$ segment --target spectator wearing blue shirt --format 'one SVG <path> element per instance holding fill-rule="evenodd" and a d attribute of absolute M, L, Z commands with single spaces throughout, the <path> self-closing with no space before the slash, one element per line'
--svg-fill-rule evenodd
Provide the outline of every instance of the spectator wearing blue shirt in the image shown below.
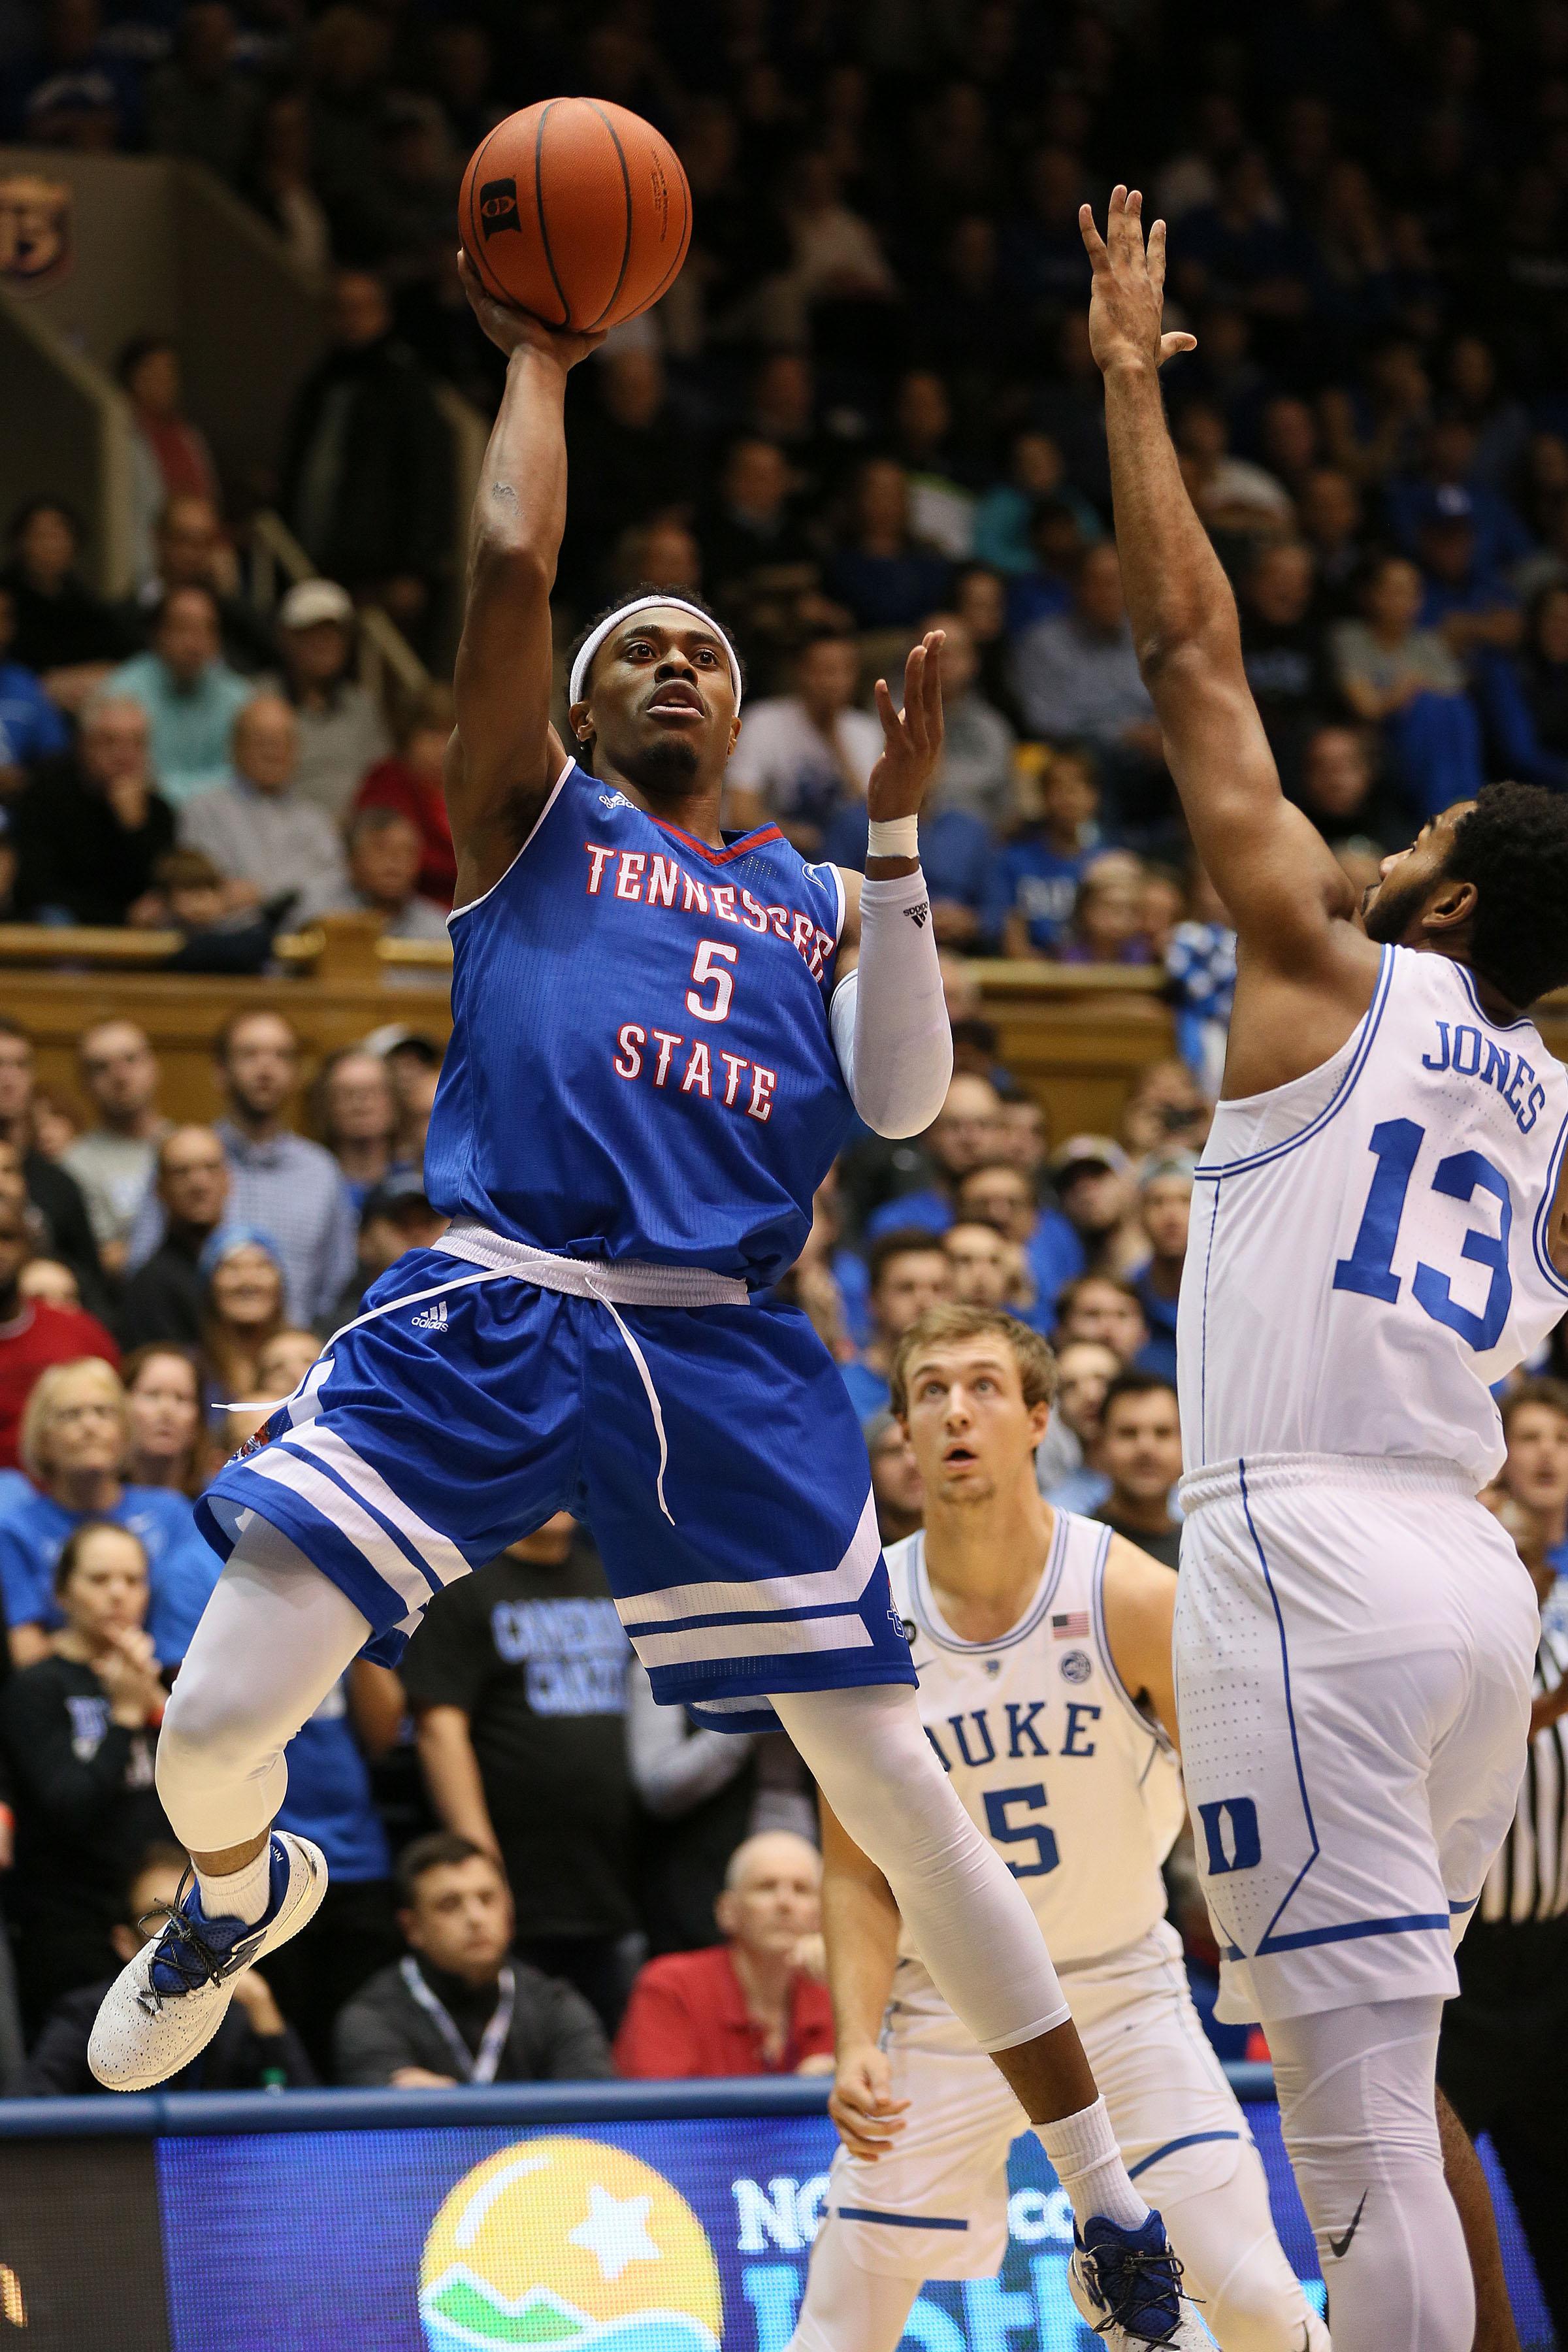
<path fill-rule="evenodd" d="M 1139 1216 L 1151 1248 L 1148 1262 L 1131 1278 L 1149 1328 L 1149 1339 L 1134 1359 L 1135 1367 L 1175 1382 L 1177 1306 L 1187 1244 L 1195 1160 L 1183 1152 L 1146 1162 L 1139 1181 Z"/>
<path fill-rule="evenodd" d="M 1458 417 L 1446 417 L 1427 430 L 1420 471 L 1394 473 L 1384 488 L 1385 507 L 1394 540 L 1403 552 L 1416 554 L 1424 529 L 1436 519 L 1467 520 L 1475 533 L 1475 557 L 1483 572 L 1500 573 L 1531 552 L 1530 532 L 1506 499 L 1476 478 L 1476 437 L 1470 426 Z"/>
<path fill-rule="evenodd" d="M 23 1415 L 20 1454 L 36 1488 L 0 1509 L 0 1586 L 13 1662 L 22 1667 L 48 1654 L 50 1634 L 63 1622 L 53 1584 L 56 1563 L 69 1534 L 88 1518 L 109 1518 L 136 1535 L 147 1554 L 150 1585 L 148 1624 L 155 1654 L 164 1667 L 178 1664 L 217 1577 L 220 1563 L 195 1528 L 191 1503 L 176 1491 L 126 1484 L 123 1475 L 132 1436 L 125 1391 L 113 1369 L 97 1358 L 48 1367 L 35 1384 Z"/>
<path fill-rule="evenodd" d="M 869 1254 L 869 1305 L 873 1335 L 858 1361 L 839 1366 L 856 1412 L 863 1423 L 889 1405 L 889 1372 L 896 1344 L 928 1307 L 949 1300 L 952 1294 L 952 1270 L 941 1242 L 929 1230 L 912 1226 L 886 1233 L 873 1245 Z"/>
<path fill-rule="evenodd" d="M 16 595 L 10 586 L 0 582 L 0 793 L 9 794 L 22 784 L 26 770 L 43 759 L 62 754 L 68 749 L 68 730 L 63 713 L 48 696 L 34 673 L 8 656 L 16 634 Z"/>
<path fill-rule="evenodd" d="M 1556 583 L 1539 590 L 1529 605 L 1522 643 L 1516 654 L 1484 653 L 1479 665 L 1478 687 L 1496 772 L 1557 790 L 1568 790 L 1568 584 Z"/>
<path fill-rule="evenodd" d="M 146 710 L 151 724 L 153 763 L 163 796 L 179 810 L 200 792 L 227 783 L 233 721 L 256 691 L 255 683 L 237 675 L 222 657 L 219 612 L 216 596 L 205 587 L 188 585 L 169 590 L 157 612 L 149 651 L 134 656 L 112 674 L 106 691 L 116 698 L 134 699 Z"/>
<path fill-rule="evenodd" d="M 1099 845 L 1099 793 L 1092 762 L 1085 753 L 1065 751 L 1053 755 L 1035 788 L 1037 814 L 995 856 L 985 920 L 986 934 L 1003 955 L 1018 960 L 1050 957 L 1068 924 L 1083 871 Z"/>
<path fill-rule="evenodd" d="M 1010 444 L 1008 478 L 984 490 L 975 511 L 973 536 L 974 558 L 1013 578 L 1030 573 L 1037 567 L 1034 520 L 1044 502 L 1057 501 L 1077 525 L 1080 542 L 1086 545 L 1103 535 L 1103 526 L 1092 505 L 1068 483 L 1061 450 L 1050 435 L 1032 426 L 1016 433 Z M 1059 603 L 1066 604 L 1068 591 L 1063 581 Z"/>
<path fill-rule="evenodd" d="M 855 484 L 851 526 L 846 542 L 830 561 L 826 584 L 830 596 L 848 608 L 859 628 L 866 630 L 912 628 L 923 614 L 944 601 L 951 566 L 940 553 L 914 538 L 910 526 L 910 485 L 904 467 L 891 458 L 870 458 L 861 466 Z"/>
<path fill-rule="evenodd" d="M 393 1860 L 385 1829 L 374 1800 L 370 1767 L 395 1746 L 406 1710 L 401 1681 L 391 1670 L 358 1658 L 289 1742 L 286 1751 L 288 1789 L 278 1823 L 314 1842 L 326 1856 L 330 1874 L 328 1892 L 310 1926 L 268 1963 L 268 1982 L 323 2077 L 331 2071 L 332 2027 L 340 2011 L 375 1972 L 397 1959 L 401 1951 L 393 1891 Z"/>

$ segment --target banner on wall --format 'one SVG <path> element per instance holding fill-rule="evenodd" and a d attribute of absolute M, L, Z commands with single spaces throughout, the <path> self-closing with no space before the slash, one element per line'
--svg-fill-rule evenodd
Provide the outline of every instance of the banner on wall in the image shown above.
<path fill-rule="evenodd" d="M 235 2137 L 0 2144 L 0 2315 L 35 2352 L 341 2352 L 346 2345 L 412 2352 L 784 2352 L 795 2324 L 836 2137 L 822 2116 L 775 2116 L 674 2121 L 604 2122 L 523 2130 L 505 2126 L 241 2134 Z M 1071 2215 L 1037 2141 L 1016 2142 L 1009 2168 L 1009 2252 L 998 2277 L 928 2284 L 914 2308 L 905 2343 L 930 2352 L 1094 2352 L 1066 2292 Z M 1322 2288 L 1270 2105 L 1249 2105 L 1286 2252 L 1321 2305 Z M 1550 2352 L 1551 2333 L 1510 2210 L 1503 2203 L 1505 2258 L 1526 2352 Z"/>

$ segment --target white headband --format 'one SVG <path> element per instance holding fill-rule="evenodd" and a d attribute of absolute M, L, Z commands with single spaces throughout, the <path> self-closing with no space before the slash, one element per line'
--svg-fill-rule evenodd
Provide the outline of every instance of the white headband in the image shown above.
<path fill-rule="evenodd" d="M 569 686 L 569 706 L 575 706 L 582 698 L 591 662 L 610 633 L 626 619 L 641 612 L 656 609 L 672 609 L 689 614 L 718 637 L 727 655 L 737 712 L 742 703 L 742 687 L 740 662 L 727 634 L 710 614 L 678 596 L 654 593 L 636 599 L 609 614 L 590 635 L 578 653 L 571 669 Z"/>

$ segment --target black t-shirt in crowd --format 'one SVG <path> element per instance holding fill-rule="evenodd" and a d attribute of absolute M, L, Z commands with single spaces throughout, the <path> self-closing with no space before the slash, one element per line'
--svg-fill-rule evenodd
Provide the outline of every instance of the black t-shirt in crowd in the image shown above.
<path fill-rule="evenodd" d="M 1155 1534 L 1129 1526 L 1118 1518 L 1110 1506 L 1107 1505 L 1092 1515 L 1097 1521 L 1107 1525 L 1131 1543 L 1173 1570 L 1179 1570 L 1181 1533 L 1180 1525 L 1173 1525 L 1166 1532 Z"/>
<path fill-rule="evenodd" d="M 0 1727 L 16 1811 L 16 1867 L 7 1892 L 7 1906 L 18 1921 L 51 1937 L 104 1937 L 123 1914 L 126 1880 L 147 1845 L 172 1836 L 153 1786 L 154 1732 L 113 1724 L 109 1697 L 89 1665 L 51 1656 L 14 1675 L 0 1695 Z M 108 1947 L 91 1973 L 100 1975 L 115 1958 Z"/>
<path fill-rule="evenodd" d="M 580 1541 L 559 1569 L 521 1562 L 505 1553 L 436 1597 L 405 1655 L 405 1686 L 416 1706 L 454 1705 L 467 1713 L 489 1810 L 512 1886 L 520 1937 L 623 1935 L 638 1924 L 629 1891 L 632 1799 L 625 1732 L 625 1691 L 629 1652 L 596 1552 Z"/>

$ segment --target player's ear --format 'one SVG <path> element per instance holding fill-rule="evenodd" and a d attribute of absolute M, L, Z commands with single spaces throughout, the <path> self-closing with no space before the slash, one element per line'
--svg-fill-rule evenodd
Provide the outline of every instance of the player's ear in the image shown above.
<path fill-rule="evenodd" d="M 1029 1408 L 1029 1419 L 1033 1444 L 1036 1447 L 1044 1440 L 1050 1420 L 1053 1408 L 1049 1402 L 1041 1400 Z"/>
<path fill-rule="evenodd" d="M 1444 881 L 1424 909 L 1422 919 L 1424 927 L 1447 931 L 1473 920 L 1478 902 L 1478 893 L 1474 882 L 1467 879 L 1451 878 Z"/>
<path fill-rule="evenodd" d="M 594 731 L 589 722 L 589 703 L 585 699 L 569 706 L 568 723 L 574 739 L 586 750 L 594 740 Z"/>
<path fill-rule="evenodd" d="M 730 734 L 727 756 L 732 756 L 740 737 L 742 722 L 738 713 L 732 720 Z"/>

